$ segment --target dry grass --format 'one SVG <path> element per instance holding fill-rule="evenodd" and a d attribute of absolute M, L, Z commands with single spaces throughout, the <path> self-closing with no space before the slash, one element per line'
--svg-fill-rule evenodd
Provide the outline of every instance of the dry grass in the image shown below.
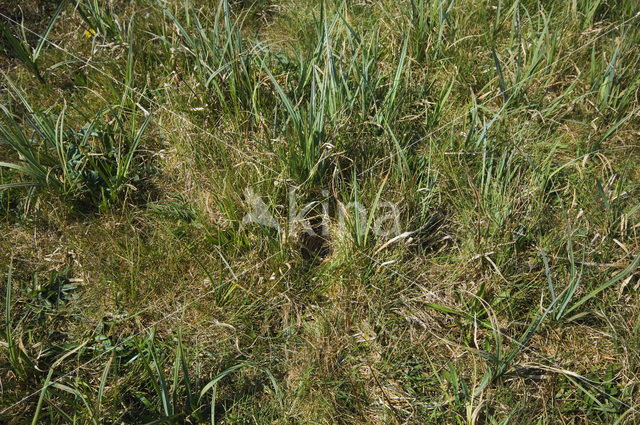
<path fill-rule="evenodd" d="M 524 1 L 454 1 L 422 0 L 366 2 L 89 1 L 69 2 L 58 17 L 37 61 L 43 83 L 5 35 L 0 49 L 2 129 L 11 116 L 30 141 L 20 146 L 14 133 L 0 132 L 0 268 L 6 317 L 0 331 L 0 423 L 366 423 L 377 424 L 638 423 L 640 362 L 639 279 L 636 267 L 640 249 L 639 44 L 637 5 L 632 1 L 592 0 L 565 5 Z M 36 46 L 57 6 L 56 2 L 0 2 L 1 22 L 28 49 Z M 290 189 L 296 188 L 296 213 L 308 202 L 319 202 L 301 217 L 319 230 L 316 216 L 326 206 L 331 230 L 325 240 L 304 237 L 302 222 L 290 228 Z M 355 200 L 371 208 L 388 201 L 397 207 L 399 235 L 375 235 L 376 218 L 346 207 Z M 61 149 L 44 145 L 45 138 L 31 131 L 29 106 L 57 122 L 66 104 Z M 92 158 L 117 166 L 146 115 L 151 117 L 126 173 L 104 172 Z M 282 230 L 244 220 L 253 207 L 247 189 L 258 195 Z M 33 175 L 15 168 L 28 161 L 20 147 L 33 151 L 46 176 L 29 186 Z M 108 107 L 104 122 L 110 129 L 81 141 L 94 117 Z M 68 178 L 61 170 L 86 172 L 71 190 L 59 190 L 57 183 Z M 94 186 L 90 177 L 101 171 L 118 184 Z M 110 139 L 121 144 L 96 150 Z M 199 44 L 206 34 L 214 48 Z"/>

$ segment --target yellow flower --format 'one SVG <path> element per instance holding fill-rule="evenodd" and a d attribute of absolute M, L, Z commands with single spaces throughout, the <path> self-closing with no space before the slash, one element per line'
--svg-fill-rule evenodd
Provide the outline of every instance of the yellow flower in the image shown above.
<path fill-rule="evenodd" d="M 85 36 L 88 38 L 90 38 L 96 34 L 96 31 L 94 29 L 90 28 L 89 30 L 85 31 Z"/>

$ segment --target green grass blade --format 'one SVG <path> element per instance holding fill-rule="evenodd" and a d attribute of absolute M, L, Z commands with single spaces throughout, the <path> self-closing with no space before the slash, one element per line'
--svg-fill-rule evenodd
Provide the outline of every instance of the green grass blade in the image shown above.
<path fill-rule="evenodd" d="M 492 55 L 498 76 L 500 89 L 503 96 L 504 101 L 507 102 L 508 98 L 507 94 L 507 90 L 501 66 L 495 50 L 493 46 L 491 48 Z"/>
<path fill-rule="evenodd" d="M 60 14 L 63 10 L 67 3 L 67 0 L 62 0 L 55 11 L 48 24 L 44 32 L 40 36 L 38 44 L 34 50 L 33 57 L 33 61 L 36 62 L 39 57 L 43 47 L 48 38 L 50 33 L 53 28 L 56 21 Z"/>
<path fill-rule="evenodd" d="M 568 309 L 566 313 L 568 314 L 577 309 L 585 303 L 633 272 L 637 268 L 640 263 L 640 254 L 638 254 L 633 260 L 626 268 L 604 283 L 595 289 L 584 296 L 576 302 Z"/>
<path fill-rule="evenodd" d="M 32 55 L 27 46 L 23 42 L 16 38 L 8 27 L 0 20 L 0 40 L 8 52 L 21 62 L 42 82 L 44 82 L 39 70 L 37 64 L 34 60 Z"/>

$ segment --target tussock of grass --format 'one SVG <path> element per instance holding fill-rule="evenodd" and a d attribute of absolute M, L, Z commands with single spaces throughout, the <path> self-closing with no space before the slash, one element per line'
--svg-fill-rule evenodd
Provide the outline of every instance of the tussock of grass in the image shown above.
<path fill-rule="evenodd" d="M 318 1 L 113 1 L 21 2 L 20 7 L 0 0 L 0 251 L 3 316 L 0 332 L 1 423 L 606 423 L 638 423 L 640 364 L 639 280 L 640 246 L 639 102 L 640 12 L 635 1 L 590 0 L 563 4 L 530 1 L 420 0 L 364 2 Z M 328 233 L 309 237 L 305 225 L 320 233 L 327 222 Z"/>

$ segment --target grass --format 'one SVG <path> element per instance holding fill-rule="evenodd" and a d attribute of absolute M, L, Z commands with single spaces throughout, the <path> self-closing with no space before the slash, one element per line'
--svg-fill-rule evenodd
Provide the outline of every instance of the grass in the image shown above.
<path fill-rule="evenodd" d="M 37 45 L 33 48 L 28 43 L 26 32 L 24 29 L 18 35 L 14 34 L 10 28 L 4 22 L 0 23 L 0 31 L 2 35 L 2 44 L 3 50 L 11 56 L 18 60 L 38 78 L 40 82 L 45 83 L 42 72 L 39 66 L 41 53 L 48 41 L 49 36 L 58 17 L 66 5 L 66 1 L 62 1 L 57 8 L 51 17 L 45 30 L 39 37 Z"/>
<path fill-rule="evenodd" d="M 113 107 L 107 107 L 97 112 L 94 118 L 78 130 L 67 127 L 65 121 L 67 109 L 65 104 L 58 115 L 45 111 L 35 110 L 29 102 L 11 80 L 7 79 L 7 84 L 13 95 L 19 99 L 19 107 L 24 109 L 24 117 L 29 124 L 28 131 L 23 131 L 14 113 L 2 106 L 3 122 L 0 128 L 6 142 L 19 158 L 20 162 L 0 162 L 0 166 L 15 170 L 27 176 L 31 180 L 4 184 L 3 189 L 26 186 L 36 186 L 45 187 L 70 202 L 82 202 L 86 200 L 94 205 L 106 205 L 119 197 L 136 172 L 134 158 L 151 116 L 147 115 L 141 124 L 136 116 L 137 111 L 126 111 L 124 97 L 122 103 Z"/>
<path fill-rule="evenodd" d="M 519 0 L 405 0 L 399 2 L 178 0 L 38 2 L 0 2 L 0 252 L 5 315 L 0 332 L 0 423 L 419 423 L 474 424 L 637 423 L 640 419 L 640 280 L 640 179 L 637 140 L 640 119 L 640 10 L 633 0 L 595 0 L 560 3 Z"/>

